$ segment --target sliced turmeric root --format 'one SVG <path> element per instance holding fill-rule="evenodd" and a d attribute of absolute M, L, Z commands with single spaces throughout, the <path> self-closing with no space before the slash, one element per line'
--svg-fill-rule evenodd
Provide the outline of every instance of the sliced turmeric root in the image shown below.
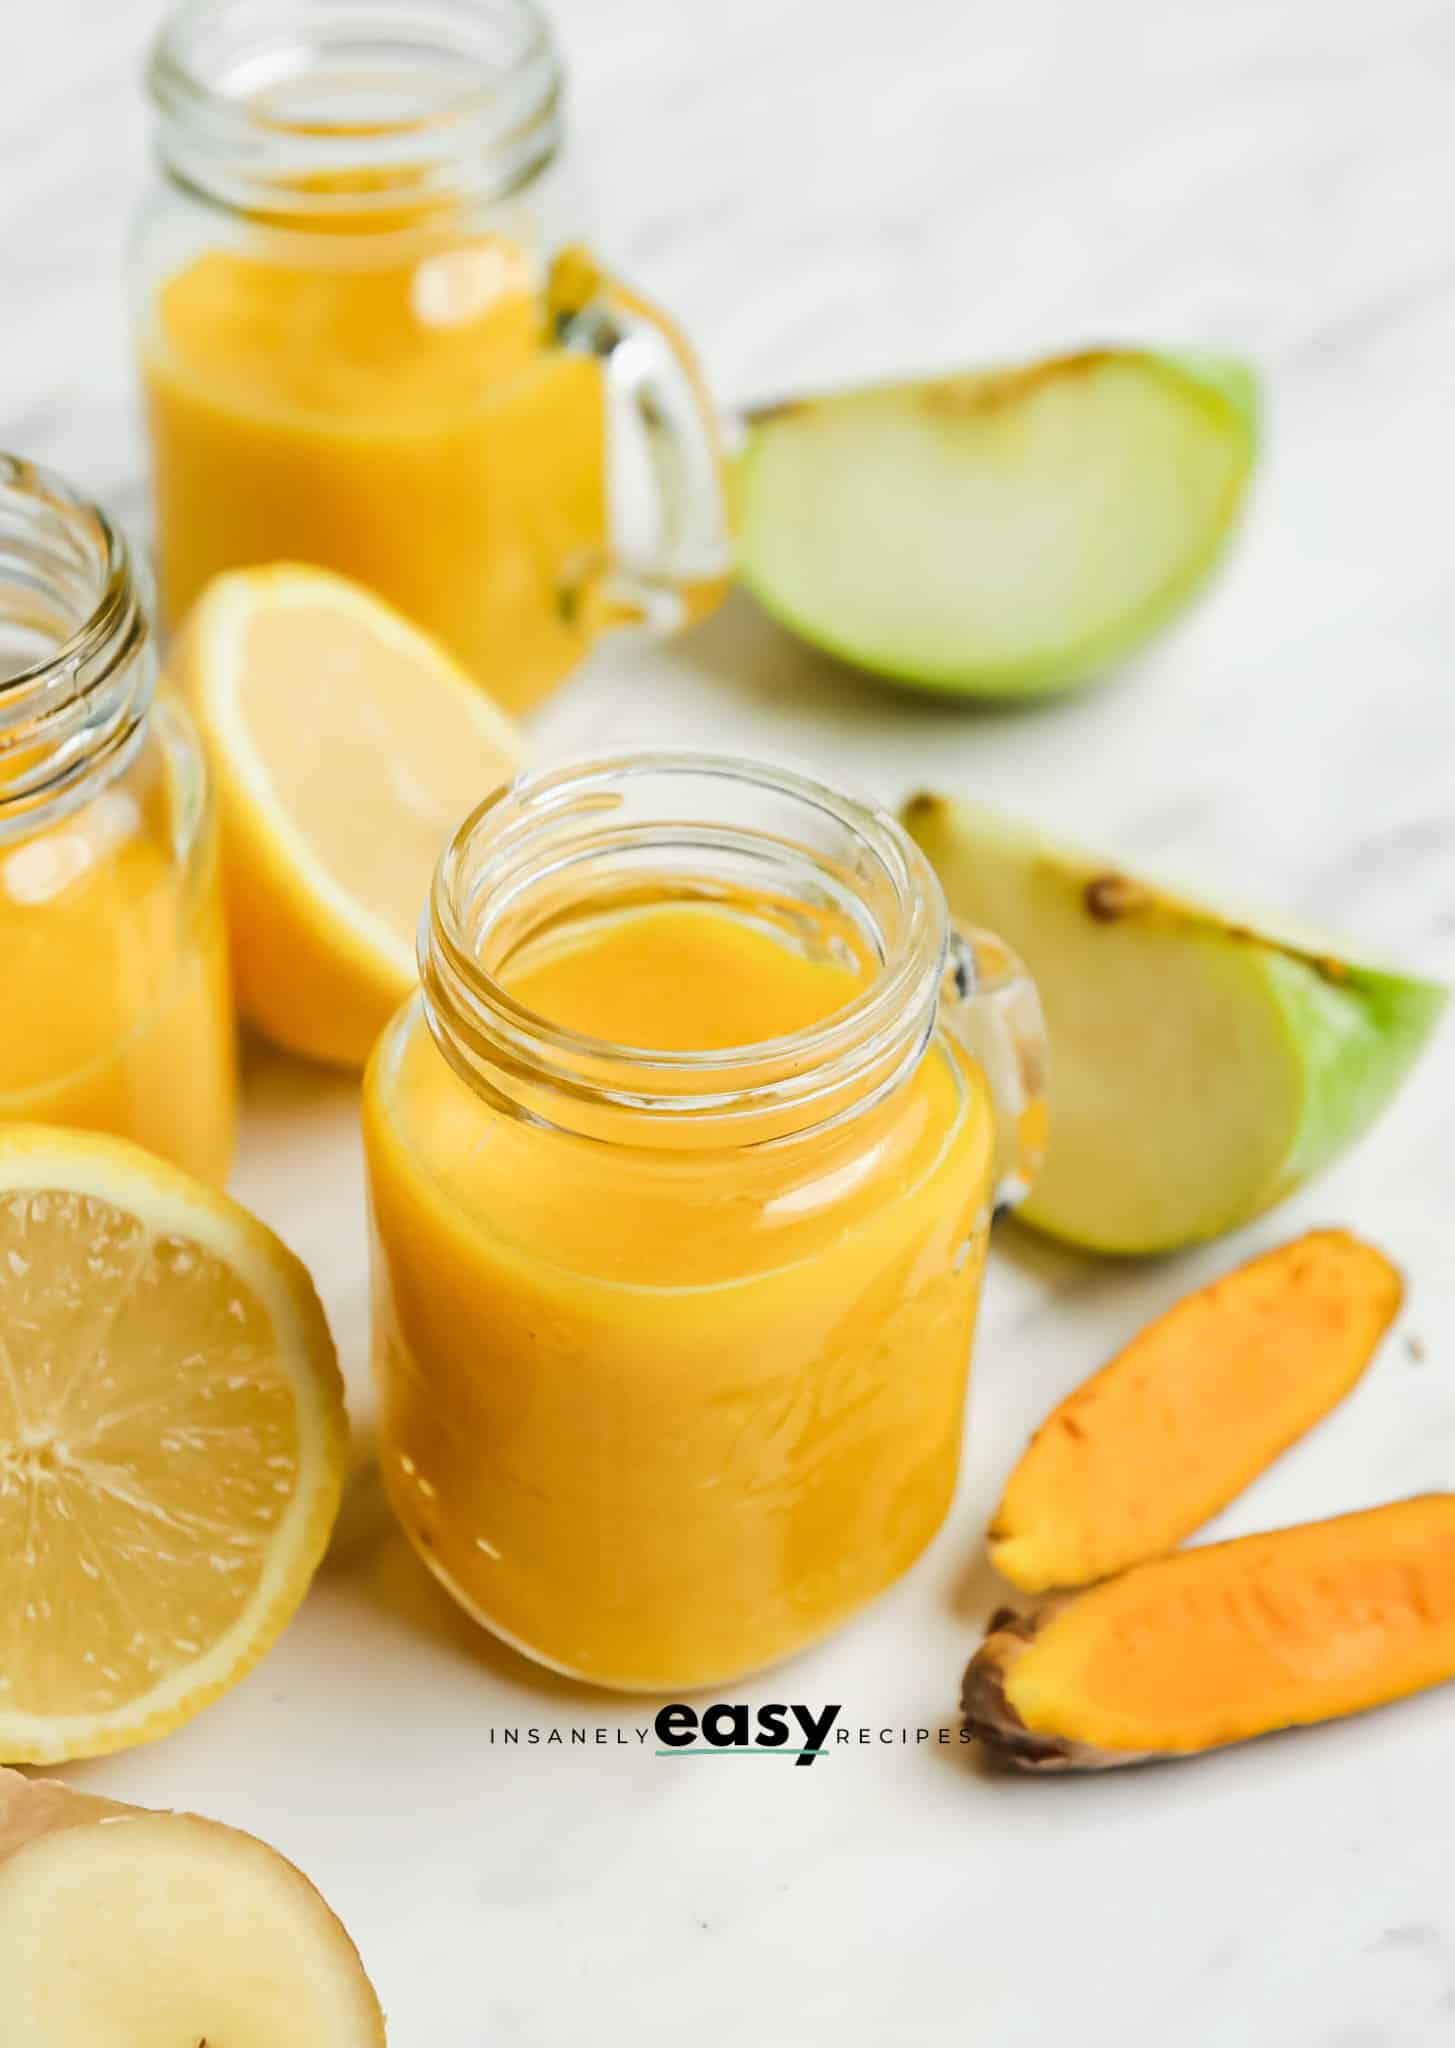
<path fill-rule="evenodd" d="M 1028 1592 L 1083 1585 L 1166 1553 L 1213 1516 L 1355 1385 L 1400 1306 L 1403 1282 L 1384 1255 L 1344 1230 L 1322 1230 L 1277 1248 L 1181 1300 L 1051 1412 L 1011 1477 L 989 1530 L 991 1561 L 1010 1582 Z"/>
<path fill-rule="evenodd" d="M 1024 1770 L 1086 1770 L 1203 1751 L 1288 1727 L 1333 1719 L 1384 1704 L 1455 1676 L 1455 1494 L 1439 1494 L 1193 1550 L 1158 1560 L 1023 1617 L 999 1613 L 966 1672 L 961 1702 L 967 1728 L 1006 1761 Z"/>

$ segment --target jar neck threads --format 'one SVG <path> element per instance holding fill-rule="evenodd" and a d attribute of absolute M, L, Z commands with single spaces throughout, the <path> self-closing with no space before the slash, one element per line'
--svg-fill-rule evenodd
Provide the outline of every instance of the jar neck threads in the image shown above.
<path fill-rule="evenodd" d="M 105 513 L 49 471 L 15 456 L 0 454 L 0 829 L 30 826 L 116 772 L 129 758 L 150 708 L 158 674 L 146 599 L 124 539 Z"/>
<path fill-rule="evenodd" d="M 440 211 L 504 199 L 543 171 L 559 147 L 562 72 L 546 21 L 531 0 L 184 0 L 167 21 L 153 47 L 146 80 L 158 120 L 158 150 L 165 173 L 187 191 L 232 213 L 309 232 L 398 227 L 402 209 L 412 223 Z"/>
<path fill-rule="evenodd" d="M 488 800 L 461 826 L 441 860 L 420 934 L 419 954 L 426 1021 L 444 1057 L 473 1091 L 517 1117 L 611 1142 L 676 1149 L 768 1143 L 824 1129 L 880 1101 L 914 1070 L 934 1030 L 949 933 L 943 896 L 922 855 L 887 813 L 800 777 L 740 761 L 696 754 L 643 753 L 533 774 Z M 508 959 L 574 909 L 648 902 L 715 903 L 767 895 L 853 928 L 856 949 L 871 966 L 858 995 L 816 1025 L 784 1037 L 718 1051 L 667 1052 L 597 1040 L 557 1026 L 516 1001 L 500 976 Z"/>

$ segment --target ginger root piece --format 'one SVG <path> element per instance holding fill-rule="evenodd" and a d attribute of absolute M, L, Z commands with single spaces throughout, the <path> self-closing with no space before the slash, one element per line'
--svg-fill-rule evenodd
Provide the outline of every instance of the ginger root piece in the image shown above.
<path fill-rule="evenodd" d="M 1050 1413 L 1012 1474 L 989 1529 L 990 1556 L 999 1572 L 1028 1593 L 1084 1585 L 1169 1551 L 1210 1518 L 1353 1388 L 1403 1300 L 1401 1276 L 1382 1254 L 1346 1231 L 1322 1229 L 1268 1252 L 1178 1302 Z"/>
<path fill-rule="evenodd" d="M 0 2041 L 8 2048 L 201 2048 L 384 2048 L 386 2026 L 376 1997 L 345 1929 L 306 1878 L 257 1838 L 193 1815 L 144 1811 L 0 1768 Z"/>
<path fill-rule="evenodd" d="M 961 1702 L 967 1728 L 1006 1762 L 1027 1771 L 1087 1770 L 1204 1751 L 1280 1729 L 1328 1720 L 1379 1706 L 1455 1676 L 1455 1494 L 1440 1494 L 1178 1553 L 1022 1616 L 1000 1612 L 966 1671 Z"/>

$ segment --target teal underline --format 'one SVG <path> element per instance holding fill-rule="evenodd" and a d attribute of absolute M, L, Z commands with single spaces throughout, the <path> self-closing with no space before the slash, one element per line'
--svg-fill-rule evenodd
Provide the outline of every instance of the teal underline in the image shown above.
<path fill-rule="evenodd" d="M 798 1748 L 757 1746 L 751 1747 L 726 1745 L 718 1747 L 659 1749 L 654 1754 L 659 1757 L 737 1754 L 762 1754 L 768 1756 L 794 1756 L 808 1754 L 816 1755 L 826 1753 L 817 1748 L 806 1746 Z"/>

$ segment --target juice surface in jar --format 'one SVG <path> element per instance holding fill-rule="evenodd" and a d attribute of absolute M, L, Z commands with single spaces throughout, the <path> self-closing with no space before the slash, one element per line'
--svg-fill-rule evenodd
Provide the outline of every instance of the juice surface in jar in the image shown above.
<path fill-rule="evenodd" d="M 710 1147 L 649 1145 L 539 1127 L 483 1101 L 443 1056 L 416 998 L 385 1032 L 366 1082 L 365 1121 L 375 1248 L 374 1361 L 382 1399 L 383 1470 L 395 1508 L 423 1557 L 479 1620 L 539 1660 L 601 1685 L 646 1690 L 714 1684 L 774 1662 L 841 1623 L 907 1569 L 940 1525 L 956 1481 L 970 1340 L 985 1244 L 994 1122 L 981 1070 L 942 1036 L 869 1104 L 853 1083 L 829 1089 L 816 1127 L 773 1143 L 735 1142 L 731 1111 Z M 495 969 L 501 989 L 529 1011 L 594 1040 L 692 1055 L 729 1048 L 808 1045 L 865 994 L 879 968 L 849 923 L 766 893 L 653 903 L 643 888 L 634 902 L 558 919 Z"/>
<path fill-rule="evenodd" d="M 44 473 L 12 458 L 0 458 L 0 498 L 8 528 L 0 553 L 0 958 L 6 962 L 5 999 L 0 1005 L 0 1118 L 70 1125 L 123 1136 L 218 1184 L 228 1173 L 237 1123 L 235 1052 L 215 823 L 200 744 L 181 707 L 153 700 L 156 664 L 144 608 L 122 543 L 99 513 Z"/>
<path fill-rule="evenodd" d="M 562 609 L 563 570 L 598 555 L 607 542 L 602 372 L 590 357 L 548 346 L 544 306 L 525 252 L 501 234 L 458 238 L 420 228 L 424 243 L 391 260 L 388 242 L 408 229 L 362 215 L 345 237 L 295 231 L 290 245 L 260 231 L 250 245 L 208 250 L 160 283 L 143 336 L 142 357 L 157 510 L 160 582 L 166 615 L 175 624 L 209 577 L 221 569 L 284 559 L 318 563 L 364 581 L 445 642 L 503 703 L 520 710 L 541 696 L 587 651 L 588 623 Z M 380 251 L 361 256 L 359 243 L 378 236 Z"/>

